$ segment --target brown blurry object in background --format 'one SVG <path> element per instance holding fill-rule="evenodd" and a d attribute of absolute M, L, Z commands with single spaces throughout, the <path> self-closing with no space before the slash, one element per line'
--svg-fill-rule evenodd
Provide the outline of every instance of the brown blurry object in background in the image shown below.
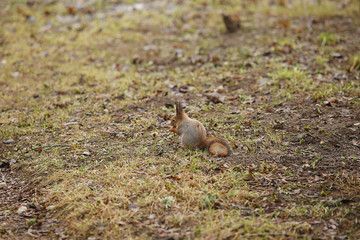
<path fill-rule="evenodd" d="M 223 20 L 227 30 L 229 33 L 233 33 L 240 29 L 241 26 L 240 21 L 240 16 L 237 14 L 228 14 L 222 13 Z"/>

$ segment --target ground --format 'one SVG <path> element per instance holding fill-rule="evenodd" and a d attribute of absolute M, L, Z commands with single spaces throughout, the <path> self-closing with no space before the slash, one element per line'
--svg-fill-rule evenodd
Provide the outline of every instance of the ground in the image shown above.
<path fill-rule="evenodd" d="M 0 239 L 360 239 L 360 175 L 360 1 L 277 1 L 255 0 L 231 1 L 77 1 L 6 1 L 0 3 L 0 165 Z M 232 147 L 232 155 L 218 159 L 203 150 L 179 148 L 178 137 L 169 131 L 175 101 L 181 101 L 190 117 L 202 122 L 210 135 L 226 139 Z M 228 34 L 221 14 L 228 14 L 240 20 L 240 28 Z"/>

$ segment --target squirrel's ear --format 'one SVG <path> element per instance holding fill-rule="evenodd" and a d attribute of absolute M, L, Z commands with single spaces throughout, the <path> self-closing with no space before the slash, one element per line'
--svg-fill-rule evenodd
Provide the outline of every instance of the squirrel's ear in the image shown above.
<path fill-rule="evenodd" d="M 183 112 L 183 108 L 180 102 L 176 102 L 176 116 L 177 118 L 181 118 Z"/>

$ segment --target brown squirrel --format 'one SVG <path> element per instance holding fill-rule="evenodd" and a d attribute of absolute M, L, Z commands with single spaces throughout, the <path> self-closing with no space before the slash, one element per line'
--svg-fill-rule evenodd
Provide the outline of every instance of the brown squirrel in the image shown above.
<path fill-rule="evenodd" d="M 223 13 L 222 15 L 224 23 L 228 32 L 231 33 L 233 33 L 237 31 L 241 28 L 240 19 L 239 15 L 237 14 L 227 14 Z"/>
<path fill-rule="evenodd" d="M 171 119 L 171 123 L 172 127 L 170 131 L 180 135 L 180 141 L 184 147 L 190 148 L 194 148 L 207 149 L 211 154 L 222 157 L 228 156 L 232 152 L 229 146 L 225 140 L 215 137 L 206 137 L 206 131 L 204 126 L 198 121 L 194 119 L 189 118 L 184 111 L 182 106 L 180 102 L 176 102 L 176 115 Z"/>

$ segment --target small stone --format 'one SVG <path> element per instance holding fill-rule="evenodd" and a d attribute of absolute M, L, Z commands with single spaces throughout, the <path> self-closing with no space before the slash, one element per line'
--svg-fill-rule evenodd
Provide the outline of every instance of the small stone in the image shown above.
<path fill-rule="evenodd" d="M 356 122 L 358 123 L 354 123 L 354 126 L 360 126 L 360 122 Z"/>
<path fill-rule="evenodd" d="M 49 205 L 51 206 L 47 206 L 46 209 L 49 211 L 53 210 L 54 208 L 55 210 L 55 205 Z"/>
<path fill-rule="evenodd" d="M 342 109 L 341 115 L 342 114 L 344 116 L 349 116 L 351 113 L 351 111 L 347 109 Z"/>
<path fill-rule="evenodd" d="M 84 151 L 86 152 L 81 153 L 86 156 L 90 156 L 92 154 L 88 151 Z"/>
<path fill-rule="evenodd" d="M 309 164 L 306 164 L 302 165 L 302 168 L 310 168 L 310 165 Z"/>
<path fill-rule="evenodd" d="M 15 159 L 11 159 L 10 162 L 10 166 L 11 166 L 17 162 Z"/>
<path fill-rule="evenodd" d="M 26 206 L 22 206 L 18 208 L 17 213 L 17 214 L 21 215 L 23 212 L 27 211 L 27 207 Z"/>
<path fill-rule="evenodd" d="M 26 16 L 27 21 L 31 22 L 35 22 L 36 21 L 36 17 L 32 16 L 28 16 L 27 18 Z"/>
<path fill-rule="evenodd" d="M 224 88 L 221 84 L 217 89 L 217 92 L 220 93 L 224 92 Z"/>
<path fill-rule="evenodd" d="M 15 142 L 15 140 L 11 139 L 9 139 L 2 142 L 5 144 L 11 144 Z"/>
<path fill-rule="evenodd" d="M 19 72 L 13 72 L 12 71 L 11 76 L 15 78 L 19 76 Z"/>
<path fill-rule="evenodd" d="M 7 186 L 6 182 L 0 182 L 0 188 L 5 188 Z"/>
<path fill-rule="evenodd" d="M 134 203 L 135 204 L 129 204 L 128 208 L 133 211 L 136 212 L 139 210 L 140 206 L 138 204 Z"/>
<path fill-rule="evenodd" d="M 332 56 L 334 58 L 342 58 L 342 55 L 339 53 L 333 53 Z"/>
<path fill-rule="evenodd" d="M 64 123 L 65 126 L 73 125 L 77 125 L 79 123 L 77 122 L 67 122 L 69 123 Z"/>

